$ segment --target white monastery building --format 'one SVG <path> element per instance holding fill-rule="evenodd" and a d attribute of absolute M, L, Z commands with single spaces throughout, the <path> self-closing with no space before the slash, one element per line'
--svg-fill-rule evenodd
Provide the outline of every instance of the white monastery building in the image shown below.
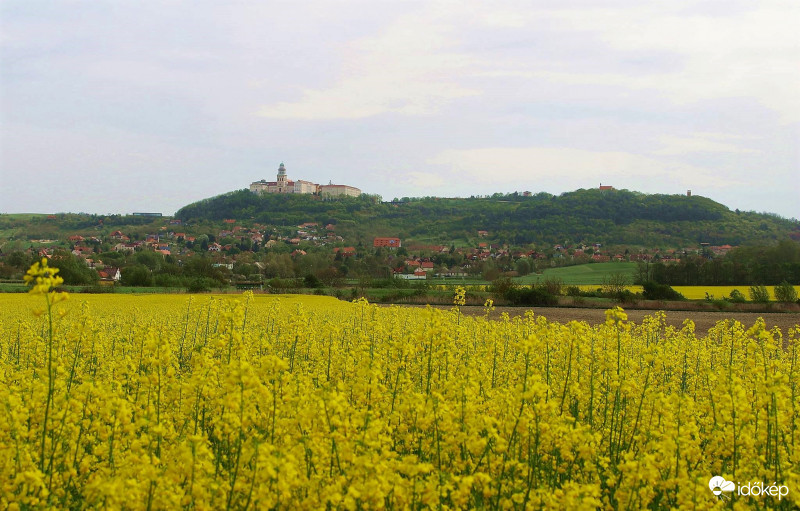
<path fill-rule="evenodd" d="M 250 184 L 250 191 L 257 194 L 275 193 L 284 194 L 296 193 L 299 194 L 317 194 L 324 198 L 329 198 L 345 196 L 357 197 L 361 194 L 361 190 L 355 187 L 344 185 L 331 184 L 323 185 L 316 184 L 309 181 L 301 180 L 292 181 L 287 179 L 285 164 L 281 163 L 278 169 L 277 180 L 272 182 L 264 180 L 257 181 Z"/>

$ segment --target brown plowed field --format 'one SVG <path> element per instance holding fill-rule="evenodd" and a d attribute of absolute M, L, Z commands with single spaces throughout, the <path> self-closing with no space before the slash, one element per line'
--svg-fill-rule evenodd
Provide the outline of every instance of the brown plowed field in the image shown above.
<path fill-rule="evenodd" d="M 702 311 L 666 311 L 667 324 L 677 328 L 681 327 L 685 319 L 691 319 L 695 324 L 695 331 L 698 336 L 703 335 L 720 320 L 735 319 L 748 327 L 753 325 L 757 318 L 763 317 L 768 329 L 778 325 L 785 337 L 791 327 L 800 327 L 800 313 L 760 313 L 729 311 L 712 312 Z M 590 324 L 597 324 L 605 321 L 604 309 L 592 308 L 504 307 L 496 307 L 492 314 L 492 319 L 498 319 L 503 312 L 508 313 L 511 317 L 524 315 L 527 310 L 533 310 L 536 315 L 544 316 L 550 321 L 565 323 L 573 320 L 586 322 Z M 653 314 L 653 310 L 626 310 L 629 321 L 639 324 L 645 316 Z M 484 307 L 474 306 L 465 306 L 460 309 L 465 314 L 484 316 L 485 312 Z M 453 308 L 451 307 L 439 306 L 438 308 Z"/>

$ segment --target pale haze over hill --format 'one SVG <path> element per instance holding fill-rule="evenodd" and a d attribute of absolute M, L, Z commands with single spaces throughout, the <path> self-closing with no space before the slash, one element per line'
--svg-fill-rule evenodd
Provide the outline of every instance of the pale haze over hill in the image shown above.
<path fill-rule="evenodd" d="M 800 65 L 800 3 L 783 1 L 558 1 L 280 2 L 110 1 L 58 2 L 11 0 L 0 3 L 0 213 L 74 211 L 104 213 L 154 211 L 170 214 L 190 202 L 248 186 L 251 181 L 274 178 L 280 162 L 285 162 L 289 179 L 348 184 L 389 199 L 406 196 L 464 196 L 526 190 L 556 193 L 603 184 L 650 193 L 684 194 L 687 189 L 736 209 L 774 212 L 787 217 L 800 217 Z"/>

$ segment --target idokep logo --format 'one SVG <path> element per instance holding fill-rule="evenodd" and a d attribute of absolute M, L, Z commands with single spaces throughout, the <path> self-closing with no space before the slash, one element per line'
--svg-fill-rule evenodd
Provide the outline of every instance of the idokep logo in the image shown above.
<path fill-rule="evenodd" d="M 776 497 L 780 500 L 789 493 L 789 488 L 785 485 L 777 485 L 773 483 L 769 485 L 762 482 L 749 482 L 745 484 L 739 483 L 737 492 L 737 484 L 727 480 L 721 476 L 714 476 L 709 481 L 709 487 L 714 495 L 720 498 L 731 498 L 723 493 L 730 493 L 742 497 Z"/>
<path fill-rule="evenodd" d="M 710 479 L 709 483 L 709 487 L 714 494 L 715 495 L 721 497 L 729 498 L 727 495 L 721 495 L 725 492 L 733 492 L 736 486 L 733 482 L 725 480 L 725 478 L 721 476 L 715 476 Z"/>

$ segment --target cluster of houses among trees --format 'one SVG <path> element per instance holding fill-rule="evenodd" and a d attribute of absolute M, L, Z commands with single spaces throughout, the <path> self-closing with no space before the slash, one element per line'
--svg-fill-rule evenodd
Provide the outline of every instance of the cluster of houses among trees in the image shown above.
<path fill-rule="evenodd" d="M 65 271 L 66 275 L 77 283 L 168 285 L 185 285 L 192 275 L 185 275 L 191 259 L 203 259 L 212 270 L 205 273 L 220 283 L 264 281 L 276 278 L 302 278 L 311 275 L 333 284 L 351 278 L 398 278 L 408 280 L 439 278 L 479 278 L 489 280 L 502 276 L 521 276 L 553 266 L 610 261 L 652 261 L 670 263 L 691 256 L 720 256 L 733 247 L 694 247 L 683 250 L 607 250 L 599 244 L 558 244 L 546 247 L 518 246 L 492 242 L 490 231 L 481 229 L 474 233 L 475 244 L 427 245 L 391 236 L 352 240 L 350 245 L 337 231 L 334 223 L 304 222 L 292 227 L 281 227 L 252 223 L 245 225 L 234 219 L 224 219 L 220 224 L 186 225 L 179 220 L 164 217 L 151 225 L 163 224 L 151 232 L 144 232 L 140 229 L 114 229 L 106 234 L 85 232 L 70 233 L 61 240 L 32 240 L 31 247 L 11 258 L 8 243 L 0 256 L 0 278 L 19 278 L 28 261 L 38 257 L 51 257 L 57 267 L 60 259 L 65 267 L 82 267 L 88 271 Z"/>
<path fill-rule="evenodd" d="M 285 167 L 280 166 L 276 182 L 257 182 L 248 190 L 240 190 L 185 206 L 172 218 L 149 213 L 132 216 L 63 214 L 26 218 L 0 217 L 0 232 L 13 233 L 0 240 L 0 279 L 19 280 L 34 258 L 49 256 L 68 281 L 76 284 L 109 283 L 185 287 L 199 279 L 225 286 L 233 282 L 265 282 L 273 279 L 318 281 L 330 286 L 370 278 L 390 279 L 475 278 L 491 281 L 499 277 L 521 276 L 555 266 L 600 262 L 640 262 L 645 278 L 672 285 L 800 282 L 800 224 L 762 214 L 733 212 L 710 200 L 693 196 L 651 196 L 616 190 L 582 190 L 557 196 L 505 194 L 483 199 L 456 199 L 426 198 L 384 202 L 375 196 L 348 197 L 345 189 L 340 200 L 323 201 L 321 186 L 286 179 Z"/>

